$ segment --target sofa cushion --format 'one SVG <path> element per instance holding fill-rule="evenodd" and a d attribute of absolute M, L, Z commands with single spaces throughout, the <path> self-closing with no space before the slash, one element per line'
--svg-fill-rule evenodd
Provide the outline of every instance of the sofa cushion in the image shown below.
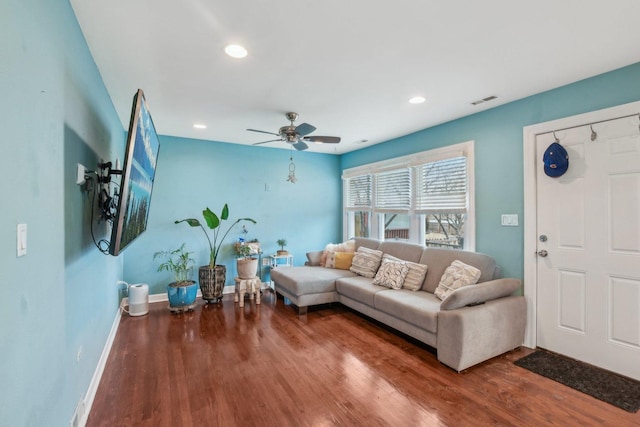
<path fill-rule="evenodd" d="M 480 270 L 472 266 L 466 264 L 458 260 L 454 260 L 450 266 L 445 271 L 434 293 L 437 297 L 443 300 L 456 289 L 467 286 L 476 284 L 481 274 Z"/>
<path fill-rule="evenodd" d="M 422 289 L 429 292 L 434 293 L 447 267 L 455 260 L 459 260 L 464 263 L 478 268 L 481 272 L 478 282 L 479 283 L 491 280 L 495 278 L 496 267 L 495 260 L 491 257 L 485 254 L 475 252 L 438 248 L 425 248 L 420 261 L 421 264 L 425 264 L 429 266 Z"/>
<path fill-rule="evenodd" d="M 393 289 L 401 289 L 405 280 L 405 278 L 408 272 L 408 267 L 406 262 L 390 258 L 386 253 L 383 257 L 381 265 L 376 274 L 372 282 L 375 285 L 379 285 Z"/>
<path fill-rule="evenodd" d="M 370 249 L 378 249 L 379 244 L 380 246 L 380 241 L 376 239 L 369 238 L 363 237 L 356 237 L 354 238 L 355 242 L 355 247 L 356 251 L 359 247 L 363 246 Z"/>
<path fill-rule="evenodd" d="M 441 301 L 432 294 L 422 291 L 416 292 L 404 289 L 396 291 L 392 290 L 386 290 L 376 293 L 374 303 L 376 309 L 431 332 L 437 334 L 437 316 L 440 309 Z"/>
<path fill-rule="evenodd" d="M 362 276 L 372 278 L 374 277 L 379 267 L 383 253 L 380 251 L 371 249 L 361 246 L 356 251 L 352 261 L 350 271 Z"/>
<path fill-rule="evenodd" d="M 307 258 L 307 262 L 305 262 L 305 265 L 314 266 L 320 266 L 321 264 L 321 258 L 324 252 L 322 251 L 311 251 L 306 253 Z"/>
<path fill-rule="evenodd" d="M 335 291 L 335 280 L 341 278 L 355 276 L 355 274 L 347 270 L 332 269 L 328 268 L 311 266 L 299 266 L 295 267 L 282 267 L 271 269 L 271 278 L 277 285 L 286 289 L 291 293 L 297 296 L 309 294 Z"/>
<path fill-rule="evenodd" d="M 468 286 L 460 288 L 454 291 L 446 298 L 442 302 L 440 306 L 441 310 L 451 310 L 463 307 L 472 304 L 477 304 L 511 295 L 515 291 L 521 287 L 521 280 L 510 278 L 504 278 L 478 284 L 474 286 Z"/>
<path fill-rule="evenodd" d="M 374 307 L 374 297 L 376 293 L 383 291 L 389 291 L 389 289 L 387 288 L 372 284 L 372 279 L 360 276 L 343 278 L 336 281 L 336 290 L 340 294 L 364 304 Z"/>
<path fill-rule="evenodd" d="M 381 242 L 377 249 L 384 253 L 405 261 L 418 262 L 420 259 L 424 250 L 424 246 L 412 243 L 389 240 Z"/>

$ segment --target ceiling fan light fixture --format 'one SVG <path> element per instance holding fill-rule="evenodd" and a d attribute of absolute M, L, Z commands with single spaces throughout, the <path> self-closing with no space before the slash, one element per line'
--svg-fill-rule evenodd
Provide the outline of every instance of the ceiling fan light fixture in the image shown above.
<path fill-rule="evenodd" d="M 414 104 L 420 104 L 425 102 L 426 100 L 427 99 L 421 96 L 416 96 L 409 99 L 409 103 Z"/>
<path fill-rule="evenodd" d="M 234 58 L 239 59 L 245 58 L 248 54 L 247 49 L 240 45 L 231 44 L 231 45 L 226 46 L 224 50 L 227 55 Z"/>

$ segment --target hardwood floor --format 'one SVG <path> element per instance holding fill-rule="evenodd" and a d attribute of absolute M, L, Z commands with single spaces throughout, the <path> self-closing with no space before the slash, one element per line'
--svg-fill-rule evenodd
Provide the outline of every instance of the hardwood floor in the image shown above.
<path fill-rule="evenodd" d="M 198 303 L 195 312 L 171 315 L 165 303 L 152 304 L 149 314 L 143 317 L 123 316 L 88 421 L 87 426 L 445 426 L 541 426 L 640 425 L 640 413 L 632 414 L 515 366 L 512 362 L 532 351 L 523 348 L 458 373 L 438 362 L 433 350 L 395 333 L 339 305 L 310 310 L 306 316 L 298 317 L 295 309 L 266 291 L 259 306 L 248 300 L 242 310 L 230 299 L 217 306 Z"/>

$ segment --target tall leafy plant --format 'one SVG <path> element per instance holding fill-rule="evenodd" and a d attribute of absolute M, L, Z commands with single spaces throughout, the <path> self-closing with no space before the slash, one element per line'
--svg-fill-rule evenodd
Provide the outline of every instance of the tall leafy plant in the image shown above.
<path fill-rule="evenodd" d="M 222 226 L 222 222 L 228 220 L 229 214 L 228 204 L 225 204 L 219 216 L 212 211 L 207 207 L 202 213 L 208 228 L 212 231 L 213 241 L 200 221 L 194 218 L 189 218 L 175 221 L 175 224 L 186 222 L 192 227 L 200 227 L 205 235 L 209 244 L 210 252 L 210 260 L 209 265 L 211 269 L 215 267 L 222 244 L 230 231 L 234 226 L 243 221 L 247 221 L 255 224 L 257 222 L 250 218 L 240 218 L 230 225 L 221 237 L 220 236 Z"/>

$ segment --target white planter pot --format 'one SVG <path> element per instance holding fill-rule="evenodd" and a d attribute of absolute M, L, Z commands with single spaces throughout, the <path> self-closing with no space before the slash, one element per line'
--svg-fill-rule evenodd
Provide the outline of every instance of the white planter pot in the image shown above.
<path fill-rule="evenodd" d="M 237 265 L 238 277 L 242 279 L 249 279 L 253 278 L 257 276 L 258 262 L 258 258 L 244 258 L 240 259 L 237 259 Z"/>

